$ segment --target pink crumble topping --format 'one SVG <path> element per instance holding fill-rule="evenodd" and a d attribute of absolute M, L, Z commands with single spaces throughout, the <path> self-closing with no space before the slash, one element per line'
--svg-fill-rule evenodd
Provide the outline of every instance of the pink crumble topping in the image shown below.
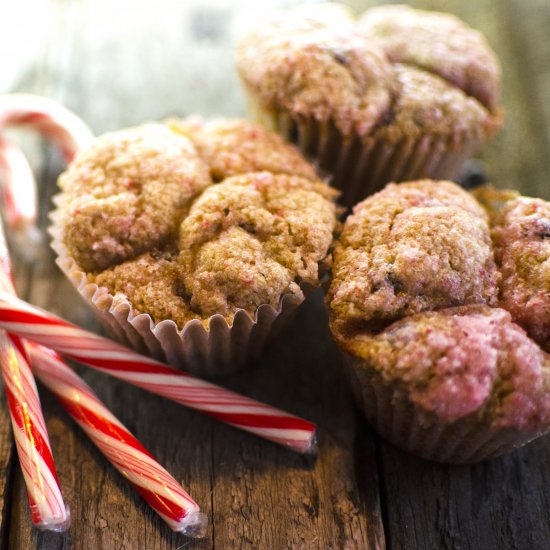
<path fill-rule="evenodd" d="M 519 429 L 538 429 L 550 421 L 550 358 L 512 320 L 506 311 L 482 305 L 474 305 L 418 314 L 398 321 L 376 336 L 370 338 L 363 349 L 355 342 L 355 352 L 368 355 L 368 361 L 389 381 L 397 382 L 407 389 L 411 400 L 427 412 L 433 413 L 442 420 L 451 422 L 470 414 L 476 413 L 489 419 L 494 425 Z"/>

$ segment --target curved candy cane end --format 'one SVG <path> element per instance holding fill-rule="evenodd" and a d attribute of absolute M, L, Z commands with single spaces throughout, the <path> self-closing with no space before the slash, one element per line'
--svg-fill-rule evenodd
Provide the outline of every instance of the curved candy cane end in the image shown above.
<path fill-rule="evenodd" d="M 27 264 L 35 261 L 44 242 L 44 236 L 38 227 L 30 223 L 23 223 L 25 224 L 20 224 L 9 233 L 9 239 L 13 250 L 17 251 L 18 257 Z"/>

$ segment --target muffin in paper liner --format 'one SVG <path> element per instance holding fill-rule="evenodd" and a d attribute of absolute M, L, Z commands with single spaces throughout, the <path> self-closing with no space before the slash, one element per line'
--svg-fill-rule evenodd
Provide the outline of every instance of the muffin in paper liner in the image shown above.
<path fill-rule="evenodd" d="M 346 369 L 356 401 L 376 430 L 395 446 L 428 459 L 452 463 L 476 462 L 500 455 L 550 431 L 550 355 L 543 350 L 549 336 L 547 317 L 550 285 L 543 266 L 529 264 L 533 254 L 540 260 L 549 257 L 550 251 L 544 240 L 548 223 L 548 203 L 504 193 L 496 197 L 505 203 L 500 206 L 489 191 L 475 195 L 484 201 L 481 205 L 473 196 L 450 182 L 425 180 L 391 185 L 358 205 L 346 221 L 334 253 L 331 285 L 327 296 L 331 333 L 346 357 Z M 530 302 L 537 305 L 538 316 L 530 314 Z"/>
<path fill-rule="evenodd" d="M 346 9 L 339 13 L 329 4 L 331 18 L 324 18 L 322 9 L 284 12 L 244 37 L 237 49 L 237 62 L 251 118 L 278 132 L 289 142 L 295 144 L 331 178 L 331 184 L 342 192 L 340 200 L 348 208 L 389 183 L 425 178 L 450 180 L 457 175 L 461 167 L 502 124 L 502 112 L 497 104 L 500 90 L 500 71 L 497 59 L 482 36 L 453 16 L 417 10 L 402 6 L 371 9 L 355 20 Z"/>
<path fill-rule="evenodd" d="M 125 293 L 111 290 L 95 281 L 92 269 L 84 270 L 69 249 L 65 241 L 69 216 L 79 216 L 82 203 L 71 189 L 65 190 L 54 198 L 55 210 L 50 213 L 52 246 L 57 255 L 57 263 L 110 333 L 119 341 L 139 351 L 200 376 L 216 376 L 235 372 L 257 358 L 267 343 L 292 316 L 305 297 L 318 284 L 305 278 L 298 284 L 292 283 L 290 290 L 279 295 L 277 304 L 264 302 L 253 309 L 234 308 L 230 317 L 215 313 L 177 322 L 168 317 L 155 321 L 151 314 L 136 308 Z M 165 126 L 153 125 L 112 134 L 98 140 L 95 151 L 84 152 L 68 170 L 74 172 L 68 177 L 80 185 L 79 175 L 96 174 L 88 165 L 97 161 L 96 156 L 105 154 L 104 148 L 111 147 L 110 140 L 123 147 L 116 157 L 139 163 L 143 161 L 131 155 L 136 142 L 143 148 L 142 133 L 151 134 L 145 139 L 154 139 L 152 148 L 139 154 L 153 158 L 163 146 L 162 140 L 183 140 L 185 147 L 191 147 L 188 139 Z M 279 138 L 274 143 L 268 135 L 266 139 L 273 153 L 271 159 L 264 158 L 264 162 L 271 161 L 276 171 L 275 163 L 293 162 L 290 167 L 301 171 L 304 177 L 311 177 L 311 181 L 288 175 L 279 176 L 265 172 L 251 173 L 254 190 L 278 181 L 272 178 L 287 178 L 291 189 L 309 186 L 313 189 L 326 189 L 327 197 L 333 192 L 316 178 L 314 170 Z M 216 170 L 228 172 L 233 170 L 245 172 L 244 176 L 218 177 L 219 183 L 210 183 L 205 189 L 216 189 L 209 194 L 214 196 L 229 185 L 248 187 L 249 165 L 254 164 L 254 154 L 258 150 L 248 148 L 243 155 L 231 156 L 220 150 L 214 155 L 218 162 Z M 265 131 L 242 121 L 220 121 L 215 130 L 232 142 L 248 132 L 252 132 L 260 149 L 266 145 L 263 141 Z M 328 238 L 324 256 L 328 255 L 336 220 L 333 212 L 327 226 L 323 228 Z M 203 123 L 194 119 L 185 130 L 198 132 L 203 129 Z M 96 261 L 83 246 L 78 252 L 86 263 Z M 203 151 L 207 143 L 196 143 L 203 159 L 213 152 L 209 149 Z M 104 268 L 112 269 L 108 263 L 99 269 L 100 276 Z M 327 198 L 322 198 L 330 203 L 333 211 L 336 205 Z M 93 204 L 98 198 L 93 196 L 89 199 Z M 189 149 L 193 155 L 197 155 L 196 149 Z M 323 264 L 326 258 L 319 258 L 319 264 Z M 204 192 L 199 200 L 206 201 Z M 176 137 L 166 138 L 166 132 Z M 159 131 L 163 139 L 158 141 Z"/>
<path fill-rule="evenodd" d="M 364 414 L 367 420 L 381 436 L 398 448 L 426 459 L 444 463 L 464 464 L 481 462 L 509 452 L 526 444 L 549 431 L 550 425 L 546 429 L 530 430 L 520 430 L 508 427 L 495 427 L 488 422 L 480 422 L 475 414 L 463 418 L 450 423 L 441 420 L 412 403 L 407 392 L 397 386 L 385 381 L 375 369 L 370 369 L 362 362 L 353 356 L 344 355 L 344 364 L 356 404 Z"/>
<path fill-rule="evenodd" d="M 400 182 L 424 178 L 448 180 L 457 176 L 462 165 L 480 149 L 483 140 L 477 137 L 462 138 L 458 135 L 449 138 L 425 135 L 416 138 L 404 135 L 402 139 L 395 143 L 368 137 L 342 135 L 332 121 L 318 121 L 314 119 L 293 118 L 286 112 L 266 109 L 251 92 L 247 92 L 247 104 L 251 118 L 268 128 L 279 133 L 287 142 L 296 144 L 341 193 L 339 201 L 345 206 L 351 207 L 367 196 L 379 191 L 387 182 Z"/>

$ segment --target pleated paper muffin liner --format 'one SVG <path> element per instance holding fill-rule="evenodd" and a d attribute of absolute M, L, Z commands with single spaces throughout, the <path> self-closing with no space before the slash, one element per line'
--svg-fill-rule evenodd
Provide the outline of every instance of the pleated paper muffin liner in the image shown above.
<path fill-rule="evenodd" d="M 460 139 L 454 135 L 452 139 L 426 135 L 419 138 L 406 137 L 396 142 L 355 135 L 343 136 L 332 121 L 318 121 L 313 118 L 292 118 L 288 112 L 266 109 L 256 98 L 252 92 L 247 92 L 248 107 L 251 118 L 281 135 L 288 142 L 298 145 L 304 155 L 317 164 L 321 172 L 331 175 L 330 184 L 343 192 L 339 202 L 347 207 L 351 207 L 366 197 L 382 189 L 387 183 L 413 180 L 425 178 L 434 179 L 454 179 L 461 167 L 481 146 L 480 138 Z"/>
<path fill-rule="evenodd" d="M 54 198 L 56 209 L 50 213 L 51 225 L 48 231 L 52 237 L 52 247 L 57 255 L 56 262 L 108 331 L 116 340 L 140 352 L 202 377 L 212 377 L 230 374 L 240 370 L 259 356 L 266 345 L 291 318 L 306 297 L 289 293 L 282 296 L 277 309 L 268 304 L 259 305 L 253 317 L 246 310 L 238 309 L 230 325 L 222 315 L 212 315 L 204 324 L 198 319 L 190 320 L 180 329 L 173 320 L 164 320 L 156 324 L 149 314 L 136 312 L 127 298 L 122 294 L 111 295 L 107 289 L 90 281 L 88 275 L 80 268 L 69 254 L 62 240 L 63 231 L 62 227 L 64 198 L 62 193 Z M 313 288 L 309 285 L 301 285 L 302 292 L 307 295 Z"/>
<path fill-rule="evenodd" d="M 364 361 L 346 354 L 344 363 L 357 405 L 364 413 L 367 420 L 382 437 L 400 449 L 427 459 L 444 463 L 466 464 L 479 462 L 496 457 L 526 444 L 541 435 L 541 431 L 521 431 L 513 428 L 496 426 L 479 419 L 474 413 L 453 422 L 443 421 L 436 416 L 421 409 L 412 402 L 405 391 L 396 384 L 385 381 L 378 371 L 366 365 Z"/>

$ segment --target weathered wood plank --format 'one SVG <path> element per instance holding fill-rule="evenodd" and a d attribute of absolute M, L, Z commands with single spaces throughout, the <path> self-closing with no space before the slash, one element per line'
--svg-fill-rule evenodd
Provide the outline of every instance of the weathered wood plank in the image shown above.
<path fill-rule="evenodd" d="M 317 421 L 320 428 L 319 456 L 313 468 L 305 468 L 303 458 L 263 443 L 244 441 L 243 436 L 216 438 L 214 442 L 215 477 L 214 482 L 215 546 L 235 548 L 385 548 L 379 500 L 374 449 L 370 434 L 362 434 L 366 451 L 359 457 L 355 455 L 355 417 L 350 394 L 342 377 L 340 355 L 328 335 L 321 296 L 318 292 L 300 312 L 292 325 L 270 348 L 254 371 L 234 378 L 231 383 L 238 389 L 252 391 L 256 397 Z M 232 463 L 227 457 L 237 457 L 237 463 Z M 355 461 L 359 458 L 362 462 L 358 470 Z"/>
<path fill-rule="evenodd" d="M 12 456 L 13 443 L 10 428 L 10 423 L 7 408 L 5 393 L 3 387 L 0 382 L 0 479 L 0 548 L 3 548 L 2 541 L 6 540 L 7 536 L 6 528 L 9 511 L 9 502 L 10 482 L 12 478 L 12 464 L 11 460 Z"/>
<path fill-rule="evenodd" d="M 393 549 L 426 548 L 449 549 L 493 549 L 502 548 L 525 549 L 547 549 L 550 535 L 550 527 L 548 522 L 549 474 L 545 467 L 550 457 L 550 440 L 546 438 L 508 456 L 475 466 L 450 466 L 434 464 L 402 453 L 388 445 L 384 446 L 383 454 L 384 472 L 389 500 L 388 509 L 391 537 L 389 547 Z"/>

